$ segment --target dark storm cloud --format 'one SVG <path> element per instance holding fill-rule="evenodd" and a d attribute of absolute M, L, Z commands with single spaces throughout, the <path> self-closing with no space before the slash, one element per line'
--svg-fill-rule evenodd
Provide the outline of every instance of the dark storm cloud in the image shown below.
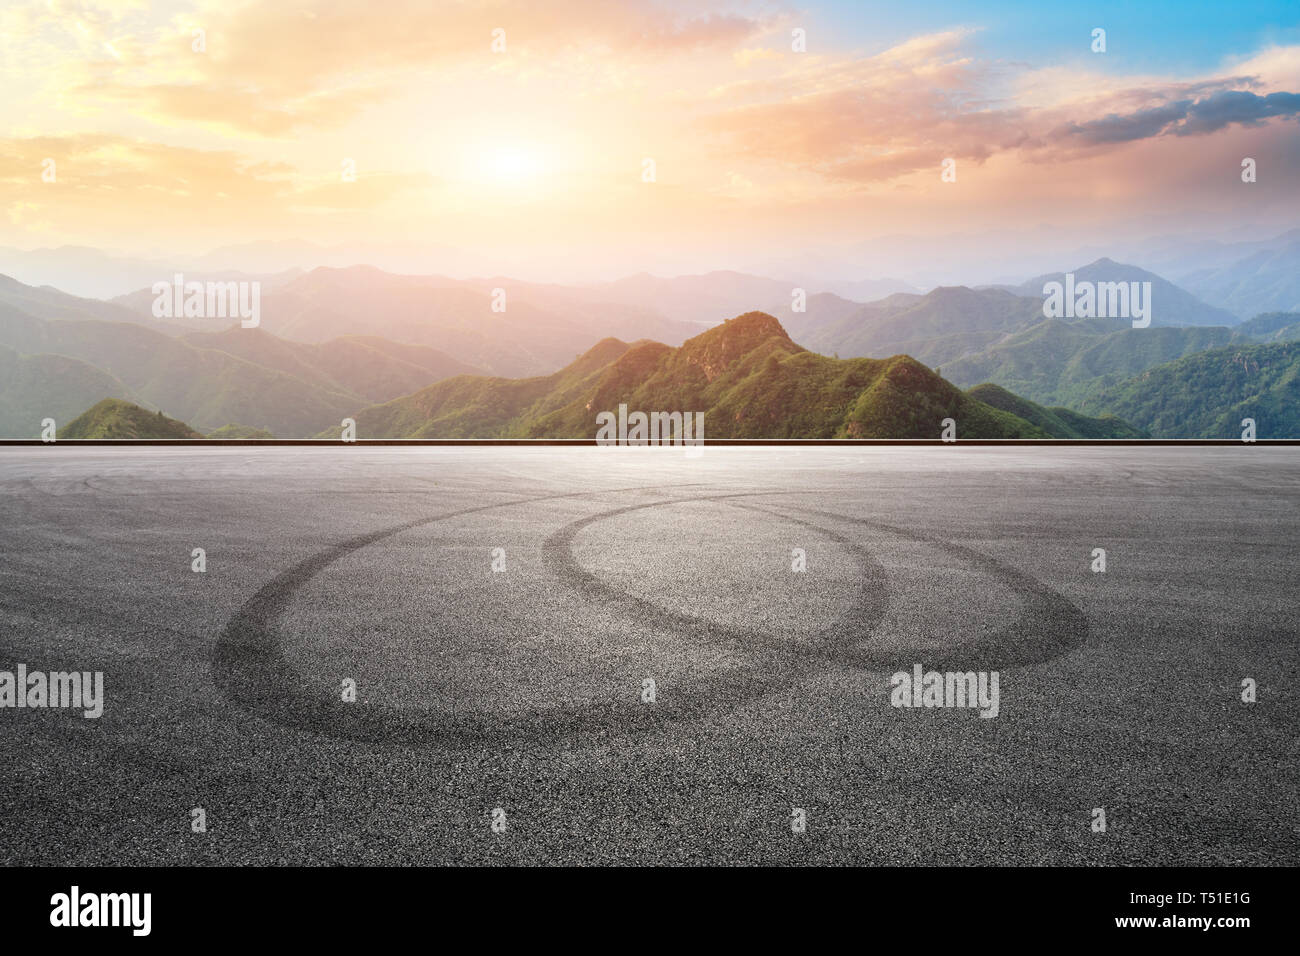
<path fill-rule="evenodd" d="M 1300 93 L 1278 92 L 1261 96 L 1248 91 L 1223 90 L 1201 99 L 1185 99 L 1123 115 L 1113 113 L 1096 120 L 1067 124 L 1055 130 L 1053 136 L 1073 141 L 1080 145 L 1109 145 L 1147 139 L 1166 134 L 1185 136 L 1211 133 L 1233 124 L 1253 125 L 1273 117 L 1293 117 L 1300 113 Z"/>

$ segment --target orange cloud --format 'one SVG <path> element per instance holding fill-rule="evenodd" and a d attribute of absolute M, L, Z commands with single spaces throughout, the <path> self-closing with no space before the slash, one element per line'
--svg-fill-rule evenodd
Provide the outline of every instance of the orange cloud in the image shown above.
<path fill-rule="evenodd" d="M 401 91 L 413 75 L 470 64 L 482 69 L 528 69 L 530 64 L 598 53 L 611 57 L 655 58 L 737 46 L 766 29 L 762 20 L 726 13 L 697 14 L 622 0 L 594 4 L 583 0 L 495 0 L 473 3 L 430 3 L 426 0 L 385 0 L 381 8 L 366 0 L 279 0 L 275 3 L 204 3 L 159 25 L 128 16 L 139 9 L 133 3 L 108 12 L 102 4 L 58 2 L 77 7 L 75 14 L 26 18 L 27 27 L 62 29 L 79 54 L 69 60 L 67 95 L 79 102 L 115 101 L 158 120 L 215 124 L 256 136 L 279 136 L 298 129 L 343 125 L 363 107 Z M 498 35 L 507 55 L 496 58 L 491 46 Z M 201 51 L 194 50 L 197 30 L 203 30 Z"/>
<path fill-rule="evenodd" d="M 1139 140 L 1168 135 L 1207 135 L 1233 125 L 1252 125 L 1300 116 L 1300 94 L 1284 91 L 1256 94 L 1259 78 L 1237 75 L 1190 82 L 1115 88 L 1098 95 L 1087 87 L 1085 77 L 1076 78 L 1073 101 L 1030 107 L 1003 100 L 997 90 L 1005 79 L 990 65 L 975 62 L 960 52 L 965 33 L 954 31 L 914 39 L 867 59 L 818 61 L 808 68 L 715 91 L 714 99 L 741 101 L 702 117 L 698 125 L 721 140 L 720 154 L 814 170 L 829 180 L 868 184 L 895 180 L 921 171 L 938 177 L 940 162 L 949 157 L 980 165 L 997 154 L 1014 153 L 1025 162 L 1053 161 L 1108 151 Z"/>

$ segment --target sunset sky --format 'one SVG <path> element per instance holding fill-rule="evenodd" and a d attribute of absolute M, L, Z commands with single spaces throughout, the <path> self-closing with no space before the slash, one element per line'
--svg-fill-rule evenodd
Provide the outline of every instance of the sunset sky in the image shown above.
<path fill-rule="evenodd" d="M 29 248 L 75 244 L 149 256 L 262 240 L 450 246 L 561 277 L 636 272 L 640 263 L 696 260 L 699 270 L 900 234 L 923 236 L 1052 230 L 1093 243 L 1117 235 L 1290 228 L 1300 210 L 1300 8 L 1290 3 L 1118 3 L 1073 4 L 1046 11 L 1042 3 L 662 3 L 565 0 L 441 3 L 424 0 L 297 0 L 173 3 L 142 0 L 5 0 L 0 12 L 3 133 L 0 137 L 0 245 Z M 1258 183 L 1241 184 L 1242 157 L 1258 161 Z M 957 182 L 941 182 L 941 162 L 956 160 Z M 1090 50 L 1096 27 L 1106 29 L 1106 53 Z M 791 50 L 794 30 L 806 32 L 806 53 Z M 646 158 L 654 159 L 656 182 L 642 182 Z M 55 182 L 41 181 L 46 159 L 54 159 Z M 495 29 L 504 30 L 505 51 L 492 51 Z M 343 179 L 346 160 L 355 162 L 355 182 Z"/>

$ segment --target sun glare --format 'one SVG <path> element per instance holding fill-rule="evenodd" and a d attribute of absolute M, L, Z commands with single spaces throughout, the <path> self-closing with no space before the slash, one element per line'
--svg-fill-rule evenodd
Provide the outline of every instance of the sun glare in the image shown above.
<path fill-rule="evenodd" d="M 496 187 L 523 186 L 535 183 L 545 172 L 546 164 L 540 150 L 532 145 L 522 144 L 496 144 L 476 149 L 466 156 L 464 173 L 468 180 L 482 184 Z"/>

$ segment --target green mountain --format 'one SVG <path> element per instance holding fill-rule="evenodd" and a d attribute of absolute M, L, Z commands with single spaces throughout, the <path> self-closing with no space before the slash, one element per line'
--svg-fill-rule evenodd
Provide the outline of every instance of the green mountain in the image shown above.
<path fill-rule="evenodd" d="M 647 340 L 630 344 L 607 338 L 562 371 L 546 377 L 511 379 L 463 376 L 433 385 L 404 398 L 363 409 L 355 415 L 359 438 L 595 437 L 597 414 L 626 404 L 631 411 L 705 412 L 706 438 L 938 438 L 944 417 L 955 419 L 959 438 L 1051 438 L 1053 432 L 970 396 L 907 355 L 840 360 L 818 355 L 793 343 L 775 317 L 751 311 L 690 339 L 677 349 Z M 1063 438 L 1078 425 L 1054 424 Z"/>
<path fill-rule="evenodd" d="M 978 353 L 964 356 L 943 366 L 945 377 L 963 387 L 991 381 L 1034 401 L 1082 408 L 1098 395 L 1149 369 L 1197 353 L 1233 345 L 1300 340 L 1300 313 L 1266 313 L 1231 328 L 1221 326 L 1155 327 L 1134 330 L 1129 321 L 1120 319 L 1093 319 L 1070 322 L 1054 319 L 1043 320 Z"/>
<path fill-rule="evenodd" d="M 814 310 L 812 302 L 798 325 L 800 344 L 824 354 L 881 358 L 905 353 L 931 365 L 943 365 L 963 355 L 980 351 L 1004 339 L 1007 335 L 1042 320 L 1042 297 L 1022 296 L 1000 289 L 972 289 L 961 286 L 937 288 L 924 295 L 899 293 L 875 303 L 867 304 L 846 315 L 842 307 Z"/>
<path fill-rule="evenodd" d="M 1300 312 L 1271 312 L 1259 314 L 1238 326 L 1235 331 L 1244 337 L 1259 342 L 1282 342 L 1300 339 Z"/>
<path fill-rule="evenodd" d="M 365 409 L 355 416 L 360 437 L 455 438 L 528 437 L 533 422 L 590 394 L 607 368 L 635 346 L 610 338 L 602 340 L 564 369 L 547 376 L 521 379 L 464 375 L 430 386 L 406 397 Z M 339 427 L 326 430 L 322 436 L 338 437 Z"/>
<path fill-rule="evenodd" d="M 164 416 L 161 411 L 152 412 L 121 399 L 104 399 L 76 418 L 63 428 L 57 430 L 57 439 L 193 439 L 204 437 L 184 423 Z"/>
<path fill-rule="evenodd" d="M 208 439 L 272 439 L 276 437 L 268 430 L 235 424 L 228 424 L 206 434 Z"/>
<path fill-rule="evenodd" d="M 1134 439 L 1151 437 L 1111 414 L 1095 418 L 1087 416 L 1063 407 L 1045 407 L 1015 394 L 997 385 L 986 383 L 966 391 L 969 396 L 985 404 L 1017 416 L 1035 425 L 1053 437 L 1079 439 Z"/>
<path fill-rule="evenodd" d="M 55 354 L 73 357 L 96 366 L 126 387 L 126 397 L 137 404 L 171 409 L 200 429 L 216 428 L 228 422 L 254 421 L 286 436 L 309 435 L 344 416 L 356 403 L 357 394 L 309 382 L 281 370 L 251 362 L 217 349 L 201 348 L 134 324 L 99 321 L 34 321 L 21 331 L 12 325 L 0 325 L 3 344 L 29 354 Z"/>
<path fill-rule="evenodd" d="M 1043 288 L 1047 281 L 1064 281 L 1063 273 L 1040 276 L 1016 287 L 938 288 L 923 296 L 899 294 L 847 314 L 840 305 L 819 310 L 822 317 L 802 316 L 795 326 L 800 343 L 822 353 L 879 357 L 902 352 L 941 369 L 945 377 L 963 389 L 992 382 L 1042 405 L 1080 408 L 1091 395 L 1118 384 L 1147 369 L 1201 351 L 1243 341 L 1279 341 L 1300 338 L 1300 315 L 1263 317 L 1238 325 L 1235 315 L 1209 305 L 1151 272 L 1103 258 L 1074 271 L 1077 282 L 1152 282 L 1152 327 L 1134 330 L 1130 319 L 1098 318 L 1068 320 L 1043 318 Z"/>
<path fill-rule="evenodd" d="M 1275 344 L 1239 345 L 1202 352 L 1152 368 L 1091 396 L 1083 406 L 1084 411 L 1113 413 L 1149 431 L 1156 437 L 1185 438 L 1240 438 L 1243 418 L 1255 419 L 1258 438 L 1292 438 L 1300 436 L 1300 341 Z"/>
<path fill-rule="evenodd" d="M 103 397 L 126 397 L 130 392 L 122 383 L 109 374 L 84 361 L 66 356 L 45 354 L 24 356 L 10 348 L 0 346 L 0 437 L 40 438 L 42 420 L 52 418 L 56 423 L 68 421 Z"/>
<path fill-rule="evenodd" d="M 1225 346 L 1234 339 L 1234 331 L 1223 327 L 1153 327 L 1135 330 L 1127 319 L 1090 319 L 1071 322 L 1047 318 L 1008 337 L 989 348 L 943 365 L 944 375 L 964 388 L 991 381 L 1037 402 L 1078 407 L 1090 395 L 1152 367 L 1210 348 Z"/>
<path fill-rule="evenodd" d="M 103 397 L 121 397 L 143 406 L 169 409 L 199 429 L 210 430 L 232 422 L 253 422 L 283 437 L 306 437 L 340 421 L 358 406 L 389 400 L 447 377 L 481 371 L 429 346 L 404 345 L 373 337 L 349 336 L 317 344 L 281 340 L 262 330 L 233 327 L 221 332 L 167 335 L 133 322 L 112 321 L 124 309 L 99 302 L 107 310 L 99 314 L 76 298 L 3 280 L 0 290 L 0 396 L 8 399 L 0 408 L 0 436 L 30 437 L 39 434 L 39 421 L 46 416 L 62 422 Z M 19 306 L 50 311 L 51 318 L 30 314 Z"/>

